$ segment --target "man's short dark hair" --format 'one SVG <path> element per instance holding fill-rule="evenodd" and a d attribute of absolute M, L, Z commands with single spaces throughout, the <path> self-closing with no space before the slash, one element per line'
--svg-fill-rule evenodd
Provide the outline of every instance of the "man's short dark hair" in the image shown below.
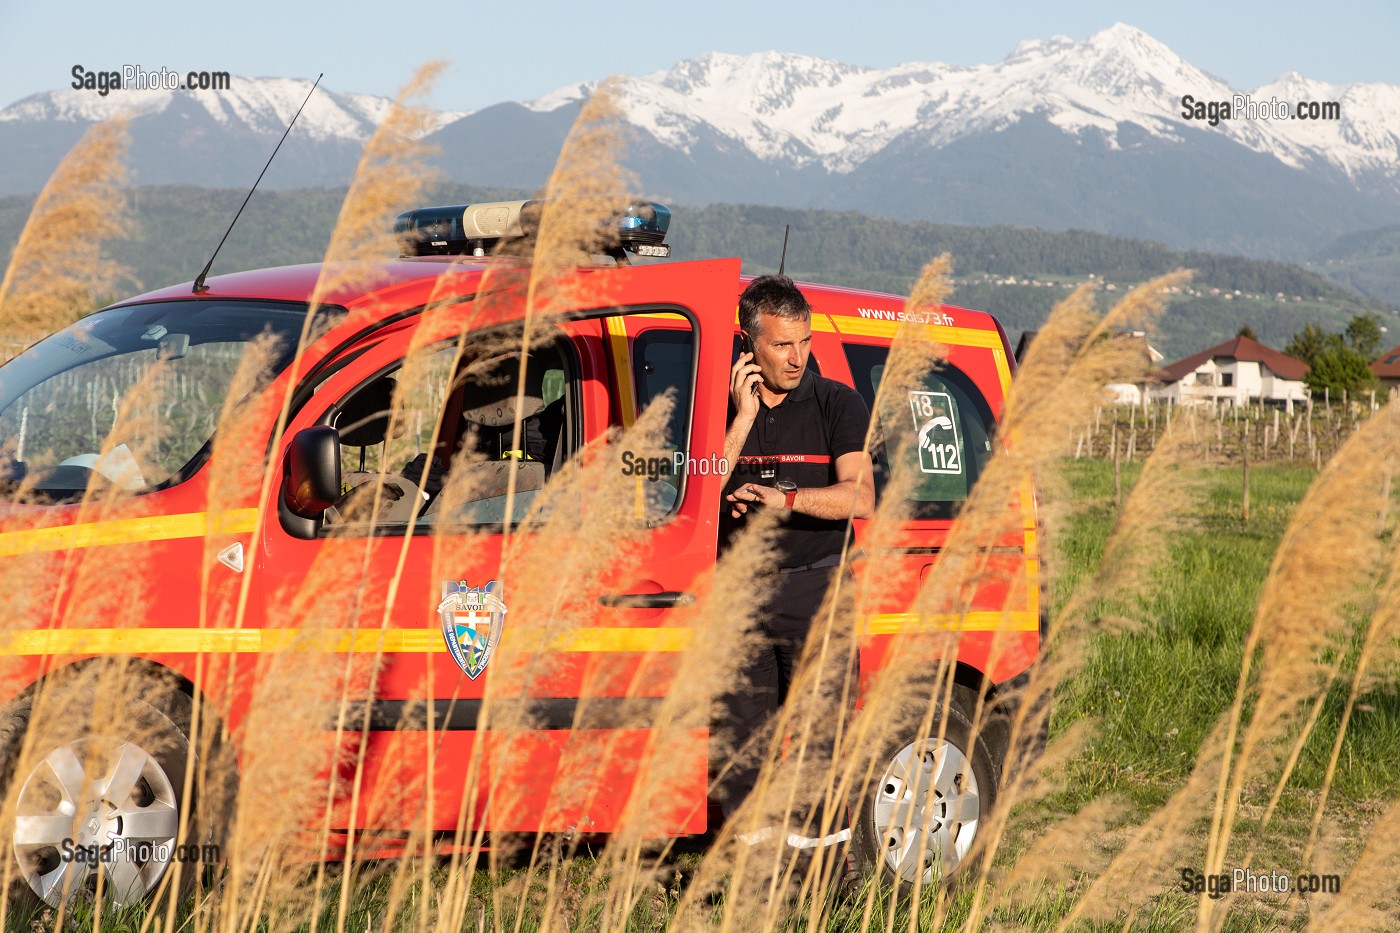
<path fill-rule="evenodd" d="M 761 315 L 767 313 L 792 321 L 810 321 L 811 308 L 805 297 L 790 278 L 780 275 L 765 275 L 754 278 L 739 297 L 739 320 L 741 329 L 752 336 L 757 336 L 761 331 Z"/>

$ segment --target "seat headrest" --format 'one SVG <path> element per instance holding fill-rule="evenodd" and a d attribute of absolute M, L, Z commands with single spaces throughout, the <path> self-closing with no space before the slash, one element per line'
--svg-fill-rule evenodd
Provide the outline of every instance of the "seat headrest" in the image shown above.
<path fill-rule="evenodd" d="M 360 389 L 341 409 L 336 424 L 342 445 L 353 447 L 367 447 L 382 443 L 387 437 L 393 396 L 396 389 L 396 380 L 387 375 Z"/>
<path fill-rule="evenodd" d="M 520 379 L 520 362 L 518 357 L 510 357 L 501 360 L 486 371 L 473 374 L 464 387 L 464 406 L 461 416 L 474 425 L 486 427 L 502 427 L 514 424 L 516 412 L 515 398 Z M 543 388 L 544 367 L 527 361 L 521 412 L 521 419 L 533 417 L 545 408 Z"/>

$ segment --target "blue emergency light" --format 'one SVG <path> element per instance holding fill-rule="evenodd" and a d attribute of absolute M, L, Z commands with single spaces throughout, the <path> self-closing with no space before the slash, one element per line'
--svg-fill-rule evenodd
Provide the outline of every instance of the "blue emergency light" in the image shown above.
<path fill-rule="evenodd" d="M 443 255 L 483 255 L 499 241 L 531 236 L 537 228 L 543 202 L 536 199 L 454 206 L 425 207 L 398 214 L 394 231 L 400 237 L 402 256 Z M 626 251 L 641 256 L 668 257 L 671 249 L 664 241 L 671 221 L 671 209 L 657 202 L 637 201 L 628 205 L 617 220 L 617 252 Z"/>

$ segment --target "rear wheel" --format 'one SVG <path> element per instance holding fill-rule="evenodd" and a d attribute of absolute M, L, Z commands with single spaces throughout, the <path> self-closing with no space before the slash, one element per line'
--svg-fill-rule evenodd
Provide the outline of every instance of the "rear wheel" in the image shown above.
<path fill-rule="evenodd" d="M 903 887 L 951 882 L 967 871 L 976 854 L 972 846 L 994 805 L 998 788 L 1000 756 L 983 733 L 975 736 L 965 705 L 976 700 L 970 692 L 957 687 L 946 713 L 946 725 L 939 731 L 946 710 L 936 705 L 926 735 L 906 734 L 893 740 L 876 763 L 876 779 L 864 794 L 853 831 L 853 851 L 867 872 Z"/>

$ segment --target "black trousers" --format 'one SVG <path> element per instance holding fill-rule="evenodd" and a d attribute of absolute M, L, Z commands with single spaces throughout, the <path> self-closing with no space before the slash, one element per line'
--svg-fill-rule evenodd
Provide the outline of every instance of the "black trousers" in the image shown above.
<path fill-rule="evenodd" d="M 739 660 L 735 689 L 716 703 L 711 769 L 718 776 L 717 795 L 727 820 L 753 791 L 771 739 L 771 722 L 784 706 L 810 633 L 825 631 L 825 618 L 812 625 L 838 567 L 830 567 L 764 576 L 768 597 L 760 613 L 758 625 L 761 642 L 749 656 Z M 847 818 L 844 805 L 834 821 L 824 821 L 814 810 L 826 793 L 826 786 L 817 779 L 825 773 L 833 755 L 836 720 L 847 722 L 854 705 L 858 653 L 848 614 L 838 614 L 827 662 L 821 672 L 822 688 L 818 705 L 826 707 L 824 718 L 819 711 L 806 711 L 814 721 L 805 750 L 803 772 L 813 782 L 809 797 L 798 790 L 803 812 L 792 812 L 791 826 L 814 816 L 813 831 L 822 824 L 844 829 Z M 849 695 L 843 707 L 841 694 L 850 673 Z"/>

